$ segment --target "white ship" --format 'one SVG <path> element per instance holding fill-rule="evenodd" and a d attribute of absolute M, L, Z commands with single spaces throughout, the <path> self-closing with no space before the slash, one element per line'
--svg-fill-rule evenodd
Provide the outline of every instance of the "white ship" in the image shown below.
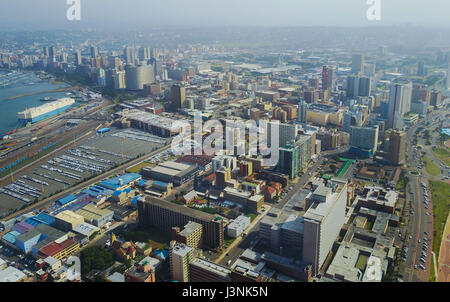
<path fill-rule="evenodd" d="M 36 107 L 30 108 L 18 113 L 18 120 L 22 121 L 34 123 L 53 116 L 65 111 L 75 103 L 75 100 L 70 98 L 63 98 L 55 101 L 47 103 L 43 105 Z"/>

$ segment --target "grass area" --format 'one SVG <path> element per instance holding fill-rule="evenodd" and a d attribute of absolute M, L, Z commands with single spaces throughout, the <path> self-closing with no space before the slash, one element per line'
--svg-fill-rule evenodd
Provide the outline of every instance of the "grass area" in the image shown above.
<path fill-rule="evenodd" d="M 450 152 L 449 148 L 433 148 L 433 151 L 436 156 L 448 166 L 450 166 Z"/>
<path fill-rule="evenodd" d="M 423 159 L 427 173 L 431 175 L 436 176 L 440 175 L 440 169 L 438 165 L 437 165 L 426 156 L 424 156 Z"/>
<path fill-rule="evenodd" d="M 247 215 L 250 217 L 252 223 L 254 220 L 258 215 L 259 214 L 256 214 L 252 213 L 252 214 Z"/>
<path fill-rule="evenodd" d="M 233 243 L 236 239 L 237 238 L 233 238 L 226 236 L 228 235 L 225 235 L 224 242 L 225 247 L 227 247 Z"/>
<path fill-rule="evenodd" d="M 364 272 L 365 269 L 367 264 L 368 256 L 366 255 L 360 254 L 358 258 L 357 262 L 355 266 L 357 268 L 363 272 Z"/>
<path fill-rule="evenodd" d="M 441 243 L 443 233 L 450 208 L 450 202 L 449 198 L 450 194 L 450 185 L 444 182 L 438 181 L 430 181 L 430 187 L 433 209 L 434 222 L 433 239 L 433 244 L 432 249 L 435 253 L 437 258 L 439 255 L 439 251 Z M 432 270 L 433 276 L 432 278 L 434 279 L 434 267 Z"/>
<path fill-rule="evenodd" d="M 138 173 L 145 167 L 147 167 L 151 164 L 147 162 L 142 162 L 138 164 L 127 169 L 126 171 L 129 173 Z"/>

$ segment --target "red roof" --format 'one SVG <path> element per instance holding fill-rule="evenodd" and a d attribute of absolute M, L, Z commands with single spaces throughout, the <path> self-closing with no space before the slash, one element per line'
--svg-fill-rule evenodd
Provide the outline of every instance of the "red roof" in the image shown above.
<path fill-rule="evenodd" d="M 46 256 L 53 256 L 63 250 L 63 247 L 59 244 L 53 241 L 39 250 L 39 253 Z"/>

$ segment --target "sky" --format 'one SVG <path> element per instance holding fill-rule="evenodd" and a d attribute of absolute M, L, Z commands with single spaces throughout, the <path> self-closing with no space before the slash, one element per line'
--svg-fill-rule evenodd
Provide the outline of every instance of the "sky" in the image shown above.
<path fill-rule="evenodd" d="M 442 27 L 450 28 L 450 0 L 79 0 L 81 5 L 81 21 L 67 21 L 66 12 L 69 6 L 66 2 L 71 0 L 1 0 L 0 19 L 0 31 L 9 30 L 92 28 L 101 29 L 135 29 L 148 26 L 164 27 L 169 26 L 338 26 L 343 27 L 406 25 Z M 380 14 L 381 20 L 377 21 L 369 21 L 365 15 L 371 5 L 366 3 L 379 1 L 381 6 Z"/>

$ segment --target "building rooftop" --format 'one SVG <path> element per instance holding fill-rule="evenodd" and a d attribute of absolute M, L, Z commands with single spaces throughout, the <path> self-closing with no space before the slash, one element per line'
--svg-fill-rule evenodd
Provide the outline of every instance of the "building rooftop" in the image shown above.
<path fill-rule="evenodd" d="M 24 273 L 17 269 L 13 267 L 7 267 L 6 269 L 2 270 L 0 270 L 0 282 L 17 282 L 25 278 L 26 276 Z"/>
<path fill-rule="evenodd" d="M 231 270 L 226 267 L 219 265 L 201 258 L 196 258 L 191 264 L 191 265 L 199 267 L 203 269 L 219 275 L 223 277 L 227 277 L 231 275 Z"/>

